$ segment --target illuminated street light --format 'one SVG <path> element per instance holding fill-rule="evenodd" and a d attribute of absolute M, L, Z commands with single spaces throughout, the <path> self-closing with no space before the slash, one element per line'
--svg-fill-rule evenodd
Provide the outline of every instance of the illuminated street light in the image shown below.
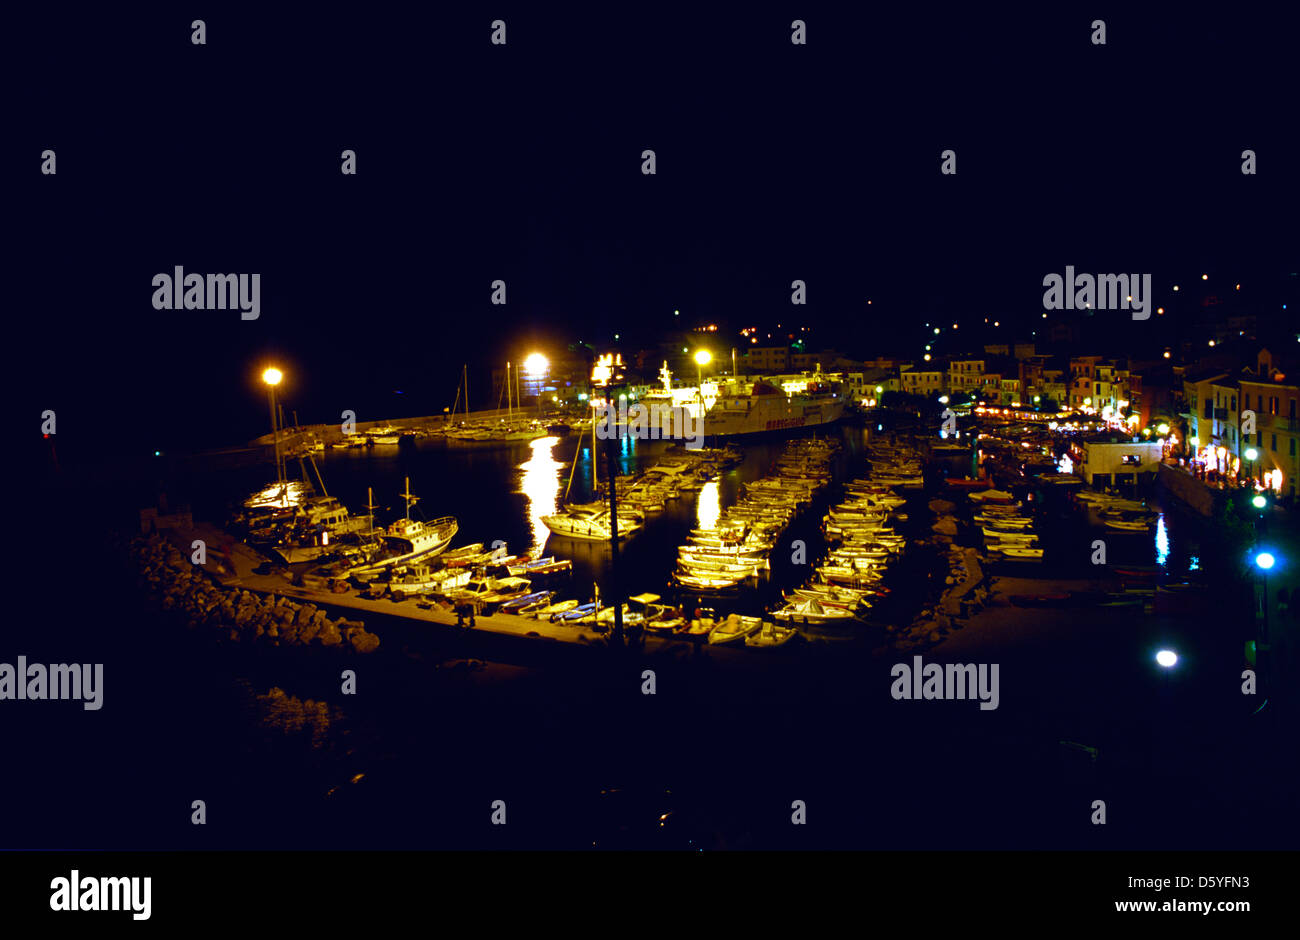
<path fill-rule="evenodd" d="M 1156 655 L 1156 662 L 1161 666 L 1165 668 L 1172 668 L 1178 661 L 1178 657 L 1175 652 L 1168 650 L 1160 650 Z"/>
<path fill-rule="evenodd" d="M 532 353 L 524 359 L 523 367 L 526 375 L 536 378 L 544 377 L 549 367 L 549 362 L 546 356 L 540 353 Z"/>
<path fill-rule="evenodd" d="M 1257 459 L 1258 453 L 1255 448 L 1248 448 L 1245 455 L 1248 460 L 1253 462 Z"/>
<path fill-rule="evenodd" d="M 1261 494 L 1258 494 L 1252 500 L 1252 505 L 1258 509 L 1264 509 L 1268 503 L 1266 497 Z"/>
<path fill-rule="evenodd" d="M 1157 431 L 1161 436 L 1167 435 L 1170 429 L 1168 423 L 1162 423 L 1157 426 Z"/>
<path fill-rule="evenodd" d="M 274 454 L 278 484 L 282 498 L 285 494 L 284 477 L 280 453 L 275 389 L 282 382 L 283 374 L 279 369 L 272 366 L 264 370 L 261 377 L 263 381 L 268 387 L 269 406 L 272 426 Z"/>
<path fill-rule="evenodd" d="M 1255 557 L 1254 562 L 1261 570 L 1266 571 L 1270 570 L 1274 567 L 1276 559 L 1270 552 L 1259 552 Z"/>

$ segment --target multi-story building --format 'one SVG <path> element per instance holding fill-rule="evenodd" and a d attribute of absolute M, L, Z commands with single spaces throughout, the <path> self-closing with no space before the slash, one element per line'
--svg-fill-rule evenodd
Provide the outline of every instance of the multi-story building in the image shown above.
<path fill-rule="evenodd" d="M 1102 360 L 1100 356 L 1071 357 L 1070 364 L 1070 382 L 1068 402 L 1063 403 L 1074 409 L 1095 408 L 1093 388 L 1097 364 Z"/>
<path fill-rule="evenodd" d="M 945 390 L 944 378 L 945 374 L 940 371 L 918 371 L 907 369 L 900 372 L 899 379 L 900 390 L 906 393 L 925 396 L 936 394 L 942 394 Z"/>
<path fill-rule="evenodd" d="M 1239 429 L 1249 432 L 1250 423 L 1245 421 L 1248 412 L 1253 412 L 1254 434 L 1242 433 L 1239 437 L 1243 471 L 1278 492 L 1294 496 L 1297 489 L 1297 478 L 1300 474 L 1300 384 L 1289 380 L 1283 372 L 1266 373 L 1239 380 L 1240 398 Z M 1254 462 L 1245 457 L 1252 447 L 1257 454 Z"/>
<path fill-rule="evenodd" d="M 743 371 L 756 373 L 788 371 L 792 366 L 789 346 L 758 347 L 754 346 L 746 350 L 742 357 L 741 367 Z"/>
<path fill-rule="evenodd" d="M 1226 372 L 1215 369 L 1186 372 L 1183 377 L 1183 409 L 1178 415 L 1186 421 L 1188 444 L 1194 449 L 1208 445 L 1213 438 L 1214 404 L 1214 394 L 1212 387 L 1215 382 L 1228 379 Z"/>
<path fill-rule="evenodd" d="M 949 363 L 948 372 L 948 390 L 952 392 L 977 392 L 983 383 L 983 378 L 985 361 L 981 359 L 973 360 L 954 360 Z"/>

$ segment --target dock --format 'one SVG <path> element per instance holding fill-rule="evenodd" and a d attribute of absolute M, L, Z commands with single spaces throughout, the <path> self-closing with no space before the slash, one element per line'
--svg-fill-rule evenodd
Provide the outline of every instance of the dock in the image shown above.
<path fill-rule="evenodd" d="M 607 635 L 590 630 L 590 625 L 569 625 L 507 614 L 476 614 L 473 628 L 458 627 L 456 615 L 449 605 L 413 596 L 399 602 L 389 598 L 372 599 L 360 596 L 354 589 L 339 594 L 324 588 L 294 585 L 282 574 L 257 574 L 254 570 L 268 559 L 215 526 L 197 522 L 191 529 L 175 528 L 161 533 L 188 557 L 194 539 L 205 540 L 210 563 L 228 558 L 233 571 L 219 572 L 213 566 L 209 573 L 221 587 L 265 596 L 274 595 L 312 604 L 342 616 L 352 617 L 358 612 L 371 615 L 372 631 L 384 639 L 383 629 L 372 617 L 395 618 L 426 625 L 447 638 L 470 636 L 480 640 L 501 639 L 530 644 L 537 652 L 544 648 L 607 649 Z M 646 634 L 637 649 L 646 654 L 690 654 L 696 643 L 682 637 L 662 637 Z M 754 656 L 728 648 L 715 646 L 709 648 L 710 656 L 720 652 L 724 658 Z M 763 650 L 755 658 L 766 658 Z M 222 546 L 230 546 L 228 556 Z"/>

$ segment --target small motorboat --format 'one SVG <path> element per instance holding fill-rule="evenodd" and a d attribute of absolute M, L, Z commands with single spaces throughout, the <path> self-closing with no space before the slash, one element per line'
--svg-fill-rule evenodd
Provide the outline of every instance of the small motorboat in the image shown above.
<path fill-rule="evenodd" d="M 764 621 L 761 629 L 744 637 L 745 647 L 752 648 L 768 649 L 779 647 L 791 641 L 799 633 L 795 628 L 782 626 Z"/>
<path fill-rule="evenodd" d="M 743 616 L 734 613 L 718 623 L 708 635 L 708 644 L 713 645 L 720 645 L 742 641 L 747 637 L 761 629 L 763 622 L 760 618 Z"/>

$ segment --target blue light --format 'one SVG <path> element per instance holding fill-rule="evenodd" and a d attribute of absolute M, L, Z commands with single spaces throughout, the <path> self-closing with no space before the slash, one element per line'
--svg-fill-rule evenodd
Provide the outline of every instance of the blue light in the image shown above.
<path fill-rule="evenodd" d="M 1156 655 L 1155 659 L 1158 664 L 1165 668 L 1171 668 L 1178 663 L 1178 658 L 1177 654 L 1170 650 L 1160 650 Z"/>
<path fill-rule="evenodd" d="M 1272 569 L 1275 563 L 1275 558 L 1270 552 L 1261 552 L 1256 555 L 1254 560 L 1256 565 L 1262 570 L 1266 571 Z"/>
<path fill-rule="evenodd" d="M 1158 565 L 1162 566 L 1166 565 L 1169 554 L 1169 540 L 1166 527 L 1164 514 L 1162 512 L 1158 517 L 1155 536 L 1156 556 L 1156 560 Z"/>

